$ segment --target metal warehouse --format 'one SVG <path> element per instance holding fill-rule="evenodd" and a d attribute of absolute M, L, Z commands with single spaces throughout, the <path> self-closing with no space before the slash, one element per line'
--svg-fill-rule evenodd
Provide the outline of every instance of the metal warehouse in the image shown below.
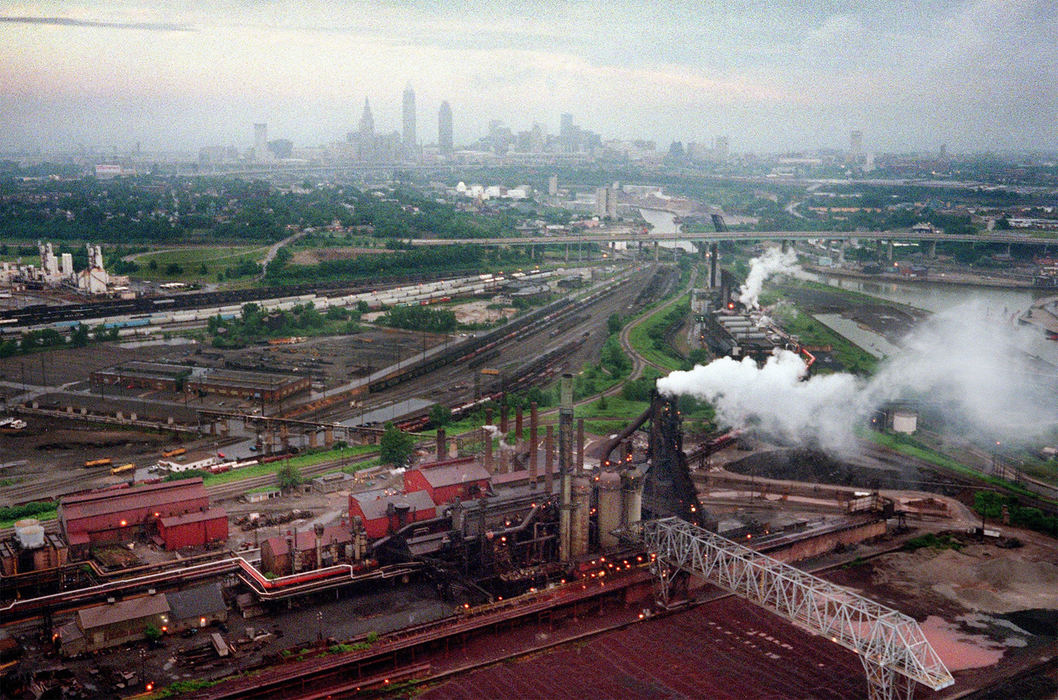
<path fill-rule="evenodd" d="M 415 469 L 407 470 L 404 474 L 404 487 L 406 492 L 426 491 L 436 505 L 440 505 L 448 503 L 456 499 L 464 500 L 477 498 L 488 494 L 490 475 L 474 458 L 462 458 L 429 464 L 425 464 Z"/>
<path fill-rule="evenodd" d="M 118 542 L 131 540 L 144 531 L 147 525 L 159 519 L 209 509 L 209 500 L 200 477 L 176 481 L 107 489 L 64 497 L 60 502 L 58 510 L 61 529 L 71 548 L 98 542 Z"/>
<path fill-rule="evenodd" d="M 387 495 L 381 490 L 349 495 L 349 514 L 351 519 L 357 516 L 361 518 L 366 534 L 370 539 L 379 539 L 407 525 L 436 517 L 436 508 L 428 493 L 424 491 L 402 494 Z"/>
<path fill-rule="evenodd" d="M 269 402 L 276 402 L 297 393 L 308 390 L 311 385 L 311 378 L 278 374 L 215 369 L 200 369 L 196 368 L 186 382 L 186 390 L 190 392 L 210 393 Z"/>
<path fill-rule="evenodd" d="M 311 378 L 280 374 L 194 367 L 161 363 L 132 361 L 92 372 L 90 376 L 91 382 L 98 385 L 116 385 L 128 388 L 138 388 L 177 392 L 182 391 L 224 395 L 240 398 L 275 402 L 310 388 Z"/>
<path fill-rule="evenodd" d="M 200 547 L 215 542 L 224 542 L 228 536 L 228 520 L 226 512 L 221 508 L 211 508 L 206 510 L 159 518 L 158 523 L 158 537 L 164 545 L 166 550 L 172 551 L 189 547 Z"/>
<path fill-rule="evenodd" d="M 133 361 L 94 371 L 90 375 L 90 380 L 93 384 L 116 385 L 128 388 L 140 388 L 167 391 L 178 391 L 182 389 L 184 380 L 191 374 L 192 368 L 188 366 L 148 362 Z"/>

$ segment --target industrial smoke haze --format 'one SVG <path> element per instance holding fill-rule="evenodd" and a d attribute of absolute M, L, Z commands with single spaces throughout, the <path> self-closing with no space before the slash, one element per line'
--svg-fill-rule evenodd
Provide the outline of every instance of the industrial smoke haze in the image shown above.
<path fill-rule="evenodd" d="M 760 368 L 749 358 L 738 361 L 725 357 L 687 371 L 676 371 L 657 381 L 658 390 L 667 396 L 688 395 L 710 402 L 716 409 L 718 422 L 735 428 L 753 429 L 786 441 L 844 454 L 855 453 L 855 425 L 864 424 L 874 409 L 896 400 L 918 401 L 940 414 L 949 427 L 977 440 L 1019 443 L 1040 438 L 1058 427 L 1058 404 L 1055 400 L 1055 377 L 1032 366 L 1026 351 L 1032 330 L 1012 328 L 1001 319 L 988 319 L 981 304 L 971 303 L 937 314 L 914 329 L 902 340 L 900 352 L 886 360 L 870 380 L 844 373 L 807 377 L 807 366 L 800 355 L 781 349 Z"/>
<path fill-rule="evenodd" d="M 750 269 L 745 282 L 740 289 L 739 301 L 747 308 L 759 308 L 759 296 L 766 280 L 777 274 L 794 274 L 800 272 L 800 268 L 796 264 L 797 259 L 794 251 L 783 251 L 778 247 L 771 247 L 762 255 L 750 260 Z"/>

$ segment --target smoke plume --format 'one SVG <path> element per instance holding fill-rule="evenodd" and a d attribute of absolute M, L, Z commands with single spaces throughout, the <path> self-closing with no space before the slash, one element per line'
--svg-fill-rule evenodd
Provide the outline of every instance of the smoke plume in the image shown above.
<path fill-rule="evenodd" d="M 784 252 L 779 247 L 771 247 L 762 255 L 750 260 L 750 269 L 745 282 L 741 287 L 739 301 L 747 308 L 756 308 L 760 305 L 758 300 L 764 284 L 767 279 L 777 274 L 799 272 L 800 268 L 796 265 L 796 255 L 792 250 Z"/>
<path fill-rule="evenodd" d="M 780 349 L 761 368 L 750 358 L 738 361 L 725 357 L 687 371 L 676 371 L 657 381 L 658 390 L 665 395 L 690 395 L 714 405 L 719 423 L 738 428 L 752 428 L 787 441 L 841 453 L 852 453 L 855 445 L 854 427 L 865 422 L 874 410 L 892 401 L 913 401 L 941 416 L 950 430 L 984 441 L 1023 442 L 1038 439 L 1058 427 L 1054 367 L 1042 366 L 1027 353 L 1033 330 L 1016 329 L 994 319 L 986 319 L 982 305 L 969 304 L 935 315 L 911 331 L 901 344 L 901 350 L 885 361 L 870 380 L 844 373 L 807 377 L 807 367 L 800 355 Z"/>

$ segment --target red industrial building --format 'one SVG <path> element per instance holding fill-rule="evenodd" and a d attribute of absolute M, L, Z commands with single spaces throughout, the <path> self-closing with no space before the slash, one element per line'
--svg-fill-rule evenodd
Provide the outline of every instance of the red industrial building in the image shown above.
<path fill-rule="evenodd" d="M 62 531 L 70 547 L 75 548 L 101 542 L 119 542 L 131 540 L 140 534 L 147 534 L 147 527 L 159 519 L 209 510 L 209 499 L 200 477 L 182 480 L 105 489 L 64 497 L 60 502 L 58 513 Z"/>
<path fill-rule="evenodd" d="M 362 520 L 367 537 L 371 539 L 377 539 L 392 533 L 408 524 L 424 521 L 436 517 L 436 508 L 428 493 L 422 490 L 405 494 L 385 495 L 383 491 L 375 491 L 349 495 L 349 514 L 351 519 L 358 515 Z"/>
<path fill-rule="evenodd" d="M 224 542 L 228 536 L 228 517 L 223 508 L 211 508 L 206 510 L 159 518 L 158 523 L 158 536 L 166 550 L 172 551 L 189 547 L 199 547 L 216 542 Z"/>
<path fill-rule="evenodd" d="M 461 458 L 425 464 L 413 469 L 407 470 L 404 474 L 404 491 L 409 494 L 421 491 L 428 493 L 433 503 L 437 505 L 447 504 L 456 499 L 462 500 L 475 499 L 489 493 L 490 474 L 473 458 Z"/>

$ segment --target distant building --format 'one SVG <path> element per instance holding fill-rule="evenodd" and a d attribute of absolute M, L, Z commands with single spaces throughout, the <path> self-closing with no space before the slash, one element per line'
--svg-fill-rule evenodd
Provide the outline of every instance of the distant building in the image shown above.
<path fill-rule="evenodd" d="M 363 110 L 359 125 L 358 132 L 361 138 L 370 139 L 374 139 L 374 122 L 368 98 L 365 97 Z"/>
<path fill-rule="evenodd" d="M 548 186 L 548 194 L 553 197 L 558 195 L 558 179 L 557 175 L 553 175 L 549 177 Z"/>
<path fill-rule="evenodd" d="M 594 213 L 600 217 L 617 218 L 617 206 L 616 189 L 613 187 L 601 187 L 596 190 L 596 197 Z"/>
<path fill-rule="evenodd" d="M 571 152 L 576 150 L 576 127 L 574 126 L 572 113 L 562 113 L 560 120 L 560 127 L 559 138 L 564 151 Z"/>
<path fill-rule="evenodd" d="M 271 154 L 268 148 L 268 134 L 267 123 L 254 123 L 254 144 L 253 153 L 255 161 L 263 161 L 271 158 Z"/>
<path fill-rule="evenodd" d="M 849 137 L 850 142 L 849 146 L 848 161 L 854 164 L 859 163 L 863 157 L 863 133 L 859 130 L 851 130 Z"/>
<path fill-rule="evenodd" d="M 721 162 L 726 162 L 730 155 L 730 139 L 726 136 L 718 136 L 715 141 L 714 154 L 716 159 Z"/>
<path fill-rule="evenodd" d="M 416 122 L 415 94 L 410 83 L 406 87 L 403 94 L 402 121 L 402 130 L 401 137 L 405 152 L 410 156 L 414 154 L 417 149 Z"/>
<path fill-rule="evenodd" d="M 441 103 L 438 115 L 438 143 L 441 154 L 450 156 L 453 152 L 453 133 L 452 114 L 450 106 L 446 100 Z"/>

